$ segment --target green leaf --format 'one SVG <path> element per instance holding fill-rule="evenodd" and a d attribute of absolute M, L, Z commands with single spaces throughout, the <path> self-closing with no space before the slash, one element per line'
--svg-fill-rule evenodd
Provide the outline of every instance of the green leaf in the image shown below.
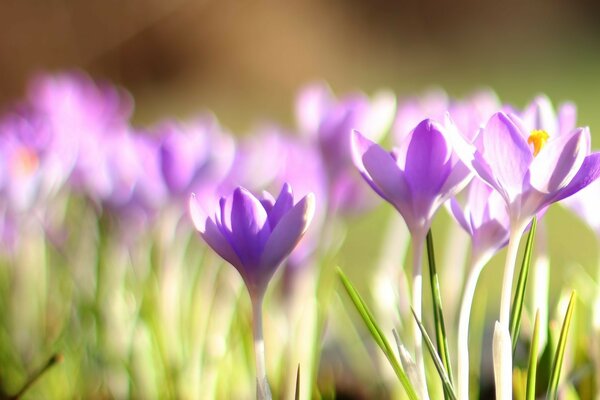
<path fill-rule="evenodd" d="M 528 236 L 520 271 L 516 287 L 513 301 L 511 309 L 510 322 L 510 334 L 512 342 L 513 356 L 515 351 L 520 330 L 521 320 L 526 287 L 529 274 L 532 256 L 533 242 L 537 225 L 537 219 L 535 216 L 532 221 L 530 230 Z"/>
<path fill-rule="evenodd" d="M 539 341 L 539 311 L 540 310 L 536 311 L 533 334 L 531 345 L 527 376 L 526 396 L 526 400 L 535 400 L 536 384 L 537 364 Z"/>
<path fill-rule="evenodd" d="M 452 399 L 455 400 L 457 399 L 453 386 L 451 382 L 443 364 L 435 348 L 424 327 L 414 311 L 411 306 L 411 310 L 416 321 L 422 334 L 424 340 L 440 377 L 441 378 L 445 393 Z"/>
<path fill-rule="evenodd" d="M 408 396 L 412 400 L 419 400 L 416 392 L 402 367 L 398 361 L 394 352 L 391 346 L 387 340 L 381 329 L 376 323 L 372 314 L 367 307 L 364 301 L 353 286 L 347 277 L 339 267 L 337 267 L 337 272 L 345 289 L 376 343 L 384 353 L 405 390 Z"/>
<path fill-rule="evenodd" d="M 442 304 L 439 280 L 439 275 L 437 274 L 434 251 L 432 233 L 430 229 L 427 234 L 426 241 L 430 277 L 430 281 L 433 303 L 437 346 L 443 364 L 448 375 L 449 381 L 453 382 L 452 370 L 448 348 L 446 331 L 444 322 Z"/>
<path fill-rule="evenodd" d="M 575 291 L 573 291 L 571 295 L 561 330 L 557 347 L 553 362 L 547 395 L 547 399 L 556 399 L 560 375 L 562 367 L 566 345 L 567 337 L 575 305 Z"/>

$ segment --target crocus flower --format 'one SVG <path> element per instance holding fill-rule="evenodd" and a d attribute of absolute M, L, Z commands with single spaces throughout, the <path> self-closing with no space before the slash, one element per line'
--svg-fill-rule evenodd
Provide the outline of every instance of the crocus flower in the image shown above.
<path fill-rule="evenodd" d="M 463 188 L 471 177 L 470 172 L 454 153 L 451 145 L 445 136 L 449 127 L 427 119 L 419 123 L 407 136 L 397 149 L 387 152 L 355 130 L 352 136 L 352 153 L 355 164 L 366 181 L 376 193 L 395 207 L 403 217 L 412 236 L 413 252 L 413 272 L 412 305 L 418 318 L 421 319 L 422 285 L 421 262 L 423 244 L 435 213 L 448 198 Z M 415 360 L 419 368 L 422 382 L 426 382 L 420 330 L 415 321 L 414 325 L 415 351 Z M 426 391 L 420 396 L 427 397 Z M 452 125 L 451 121 L 447 121 L 447 125 Z"/>
<path fill-rule="evenodd" d="M 234 162 L 229 175 L 223 182 L 221 190 L 226 190 L 229 185 L 241 185 L 253 191 L 266 190 L 278 190 L 285 183 L 289 183 L 294 189 L 295 195 L 302 196 L 313 193 L 320 206 L 317 210 L 305 235 L 302 240 L 286 260 L 286 272 L 290 266 L 296 272 L 300 266 L 306 266 L 322 239 L 321 232 L 325 218 L 325 212 L 328 199 L 322 160 L 317 149 L 305 140 L 293 135 L 274 125 L 260 126 L 256 131 L 239 142 Z"/>
<path fill-rule="evenodd" d="M 553 203 L 561 200 L 577 192 L 595 180 L 600 174 L 600 153 L 590 154 L 590 134 L 588 128 L 580 128 L 565 134 L 550 136 L 546 131 L 540 130 L 528 131 L 520 118 L 515 115 L 500 112 L 493 115 L 481 131 L 473 145 L 467 143 L 461 135 L 456 132 L 450 135 L 461 158 L 484 181 L 500 193 L 507 207 L 510 223 L 510 236 L 503 280 L 499 322 L 496 326 L 496 341 L 494 353 L 499 364 L 496 384 L 498 396 L 511 385 L 510 369 L 504 363 L 511 362 L 512 352 L 511 347 L 501 349 L 496 347 L 510 342 L 508 330 L 512 283 L 519 242 L 526 227 L 534 215 Z"/>
<path fill-rule="evenodd" d="M 235 147 L 233 138 L 223 132 L 216 118 L 209 114 L 185 123 L 167 122 L 162 123 L 154 130 L 159 132 L 161 138 L 160 155 L 160 166 L 164 180 L 171 194 L 177 198 L 183 195 L 188 196 L 191 191 L 198 192 L 204 189 L 214 191 L 215 186 L 223 180 L 231 167 L 235 154 Z"/>
<path fill-rule="evenodd" d="M 264 361 L 264 345 L 262 331 L 262 300 L 269 281 L 277 268 L 293 249 L 306 231 L 314 212 L 314 196 L 310 193 L 295 204 L 291 187 L 285 183 L 276 200 L 266 192 L 260 200 L 242 187 L 235 189 L 232 197 L 221 199 L 219 208 L 213 217 L 209 217 L 201 208 L 192 194 L 190 201 L 190 212 L 194 225 L 208 245 L 218 254 L 237 269 L 244 281 L 249 292 L 253 307 L 255 351 L 257 366 L 257 394 L 259 399 L 266 399 L 271 397 L 266 377 Z"/>
<path fill-rule="evenodd" d="M 363 210 L 372 202 L 369 198 L 370 194 L 356 177 L 352 163 L 349 140 L 352 129 L 356 129 L 372 140 L 378 140 L 385 134 L 392 124 L 395 113 L 395 96 L 387 91 L 380 91 L 370 98 L 361 93 L 352 94 L 339 99 L 335 98 L 328 86 L 321 84 L 313 84 L 300 91 L 296 104 L 296 114 L 300 131 L 319 149 L 328 186 L 328 209 L 346 213 Z"/>
<path fill-rule="evenodd" d="M 420 96 L 408 98 L 400 101 L 393 128 L 395 142 L 401 143 L 409 132 L 425 117 L 440 121 L 444 120 L 446 114 L 449 114 L 453 122 L 464 137 L 470 141 L 475 137 L 479 129 L 500 106 L 499 100 L 494 92 L 489 90 L 480 90 L 463 99 L 450 99 L 443 90 L 432 90 Z"/>
<path fill-rule="evenodd" d="M 466 193 L 466 202 L 460 202 L 455 196 L 449 200 L 449 207 L 453 216 L 470 236 L 472 241 L 469 273 L 464 288 L 459 318 L 457 355 L 458 353 L 458 381 L 457 390 L 459 399 L 469 399 L 469 359 L 468 338 L 471 307 L 477 283 L 482 270 L 494 253 L 508 243 L 510 224 L 506 206 L 500 194 L 478 178 L 474 178 L 462 193 Z"/>
<path fill-rule="evenodd" d="M 434 214 L 445 201 L 464 187 L 471 177 L 470 172 L 454 153 L 451 145 L 446 138 L 447 125 L 442 125 L 427 118 L 417 125 L 400 145 L 391 152 L 384 151 L 380 146 L 366 138 L 359 131 L 354 131 L 352 138 L 352 153 L 355 164 L 363 177 L 376 193 L 395 207 L 403 217 L 413 237 L 424 238 L 431 225 Z"/>

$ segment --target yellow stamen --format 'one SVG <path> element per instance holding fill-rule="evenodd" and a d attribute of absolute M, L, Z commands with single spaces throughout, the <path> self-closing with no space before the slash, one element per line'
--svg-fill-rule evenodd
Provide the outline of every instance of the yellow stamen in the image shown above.
<path fill-rule="evenodd" d="M 533 156 L 537 156 L 540 151 L 545 145 L 549 138 L 548 133 L 544 130 L 533 130 L 527 140 L 528 144 L 533 146 Z"/>

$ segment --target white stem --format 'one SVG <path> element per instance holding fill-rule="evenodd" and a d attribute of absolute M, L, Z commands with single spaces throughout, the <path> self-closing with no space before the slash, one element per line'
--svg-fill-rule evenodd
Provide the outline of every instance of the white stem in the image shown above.
<path fill-rule="evenodd" d="M 257 296 L 257 298 L 252 298 L 253 320 L 253 327 L 254 343 L 256 367 L 256 380 L 257 384 L 256 391 L 258 400 L 271 400 L 272 398 L 269 386 L 267 379 L 265 361 L 265 348 L 263 335 L 262 318 L 262 310 L 263 296 Z"/>
<path fill-rule="evenodd" d="M 468 400 L 469 396 L 469 356 L 468 339 L 470 315 L 475 291 L 481 271 L 487 262 L 487 257 L 473 257 L 471 263 L 469 270 L 469 274 L 465 286 L 459 316 L 458 339 L 457 349 L 458 359 L 458 398 L 462 400 Z"/>
<path fill-rule="evenodd" d="M 422 261 L 423 246 L 425 237 L 413 235 L 412 246 L 413 244 L 413 276 L 412 299 L 412 307 L 418 319 L 422 321 Z M 413 318 L 413 327 L 415 360 L 419 373 L 421 382 L 423 382 L 422 389 L 423 393 L 419 394 L 421 398 L 428 399 L 426 374 L 423 353 L 422 333 L 415 319 Z"/>
<path fill-rule="evenodd" d="M 518 225 L 512 228 L 509 240 L 507 252 L 501 292 L 500 316 L 499 323 L 508 328 L 510 321 L 510 310 L 512 290 L 512 286 L 519 245 L 521 239 L 523 235 L 524 227 Z"/>
<path fill-rule="evenodd" d="M 519 245 L 522 236 L 526 225 L 511 223 L 511 230 L 507 252 L 501 292 L 500 318 L 496 325 L 493 347 L 494 371 L 497 395 L 497 399 L 512 399 L 512 349 L 510 333 L 510 309 L 512 293 L 512 285 Z"/>

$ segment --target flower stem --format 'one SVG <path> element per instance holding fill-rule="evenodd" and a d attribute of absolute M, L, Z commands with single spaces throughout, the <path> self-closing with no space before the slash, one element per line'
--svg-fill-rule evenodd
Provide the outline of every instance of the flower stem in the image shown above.
<path fill-rule="evenodd" d="M 465 284 L 459 317 L 458 336 L 457 350 L 458 358 L 458 398 L 467 400 L 469 397 L 469 355 L 468 340 L 470 316 L 476 286 L 481 272 L 483 268 L 487 263 L 487 257 L 482 257 L 472 256 L 467 280 Z"/>
<path fill-rule="evenodd" d="M 509 240 L 507 252 L 504 272 L 502 286 L 500 310 L 500 317 L 499 322 L 504 326 L 509 327 L 510 321 L 510 310 L 512 290 L 512 285 L 518 252 L 519 244 L 524 232 L 524 227 L 518 226 L 512 229 Z"/>
<path fill-rule="evenodd" d="M 256 383 L 257 381 L 256 391 L 258 400 L 271 400 L 272 398 L 266 374 L 265 355 L 265 348 L 263 334 L 263 326 L 262 314 L 263 296 L 257 296 L 256 298 L 252 297 L 253 321 L 253 328 L 254 344 L 256 368 Z"/>
<path fill-rule="evenodd" d="M 425 237 L 413 235 L 412 245 L 413 251 L 413 276 L 412 297 L 411 301 L 414 312 L 418 320 L 422 320 L 422 258 L 424 241 Z M 428 398 L 425 367 L 423 353 L 423 349 L 422 334 L 416 319 L 413 319 L 412 325 L 413 325 L 414 344 L 415 360 L 422 385 L 420 396 L 424 399 Z"/>
<path fill-rule="evenodd" d="M 494 362 L 494 371 L 497 399 L 502 400 L 512 398 L 512 345 L 509 331 L 510 323 L 510 310 L 513 278 L 520 240 L 521 240 L 526 224 L 517 224 L 511 223 L 512 228 L 509 239 L 501 292 L 500 317 L 494 332 L 493 354 Z"/>

